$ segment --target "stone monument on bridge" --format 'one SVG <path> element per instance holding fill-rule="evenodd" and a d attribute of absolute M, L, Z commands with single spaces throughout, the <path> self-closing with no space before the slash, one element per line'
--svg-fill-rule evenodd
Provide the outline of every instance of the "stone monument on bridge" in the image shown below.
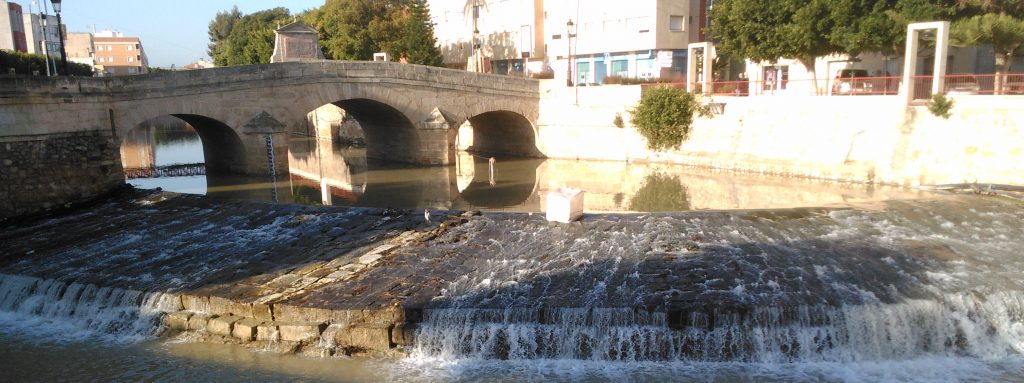
<path fill-rule="evenodd" d="M 280 62 L 325 59 L 320 46 L 318 31 L 312 27 L 297 21 L 275 30 L 275 44 L 273 53 L 270 62 L 273 63 Z"/>

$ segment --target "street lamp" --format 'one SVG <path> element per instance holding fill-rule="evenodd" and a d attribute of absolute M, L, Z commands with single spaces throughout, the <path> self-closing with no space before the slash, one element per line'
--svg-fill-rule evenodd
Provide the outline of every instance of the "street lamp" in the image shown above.
<path fill-rule="evenodd" d="M 61 50 L 62 67 L 64 76 L 70 75 L 68 67 L 67 56 L 65 46 L 64 35 L 62 27 L 61 12 L 61 0 L 51 0 L 55 12 L 57 17 L 57 24 L 58 34 Z"/>
<path fill-rule="evenodd" d="M 566 24 L 567 30 L 567 86 L 573 86 L 574 82 L 572 76 L 572 66 L 571 45 L 572 47 L 571 39 L 575 36 L 573 32 L 575 26 L 572 20 L 570 18 Z"/>
<path fill-rule="evenodd" d="M 480 31 L 474 27 L 473 33 L 472 50 L 473 65 L 474 65 L 473 71 L 479 73 L 481 72 L 480 64 L 480 60 L 478 54 L 481 48 Z"/>

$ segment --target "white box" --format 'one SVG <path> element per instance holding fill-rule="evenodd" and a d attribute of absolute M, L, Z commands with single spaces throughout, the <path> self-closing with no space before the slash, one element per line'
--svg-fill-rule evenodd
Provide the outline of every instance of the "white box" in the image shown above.
<path fill-rule="evenodd" d="M 547 203 L 546 220 L 567 223 L 575 221 L 582 217 L 584 205 L 584 193 L 582 190 L 567 188 L 560 188 L 547 194 Z"/>

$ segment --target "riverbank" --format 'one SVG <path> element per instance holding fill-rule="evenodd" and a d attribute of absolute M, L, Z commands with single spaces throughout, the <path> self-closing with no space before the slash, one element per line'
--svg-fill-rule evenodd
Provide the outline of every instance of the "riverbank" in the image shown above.
<path fill-rule="evenodd" d="M 586 216 L 581 222 L 565 225 L 549 223 L 537 214 L 432 212 L 428 221 L 420 211 L 279 205 L 135 190 L 84 209 L 0 229 L 0 309 L 59 316 L 68 309 L 70 325 L 101 332 L 133 330 L 148 336 L 161 327 L 165 337 L 186 331 L 205 341 L 246 344 L 256 349 L 319 355 L 425 356 L 447 358 L 520 359 L 549 358 L 627 360 L 832 360 L 844 342 L 830 341 L 828 347 L 792 349 L 752 342 L 751 338 L 710 336 L 723 329 L 752 326 L 777 329 L 770 336 L 783 343 L 795 325 L 867 318 L 877 310 L 897 310 L 893 315 L 917 315 L 918 310 L 982 310 L 997 291 L 1020 291 L 1024 264 L 1011 256 L 1019 245 L 1024 204 L 1006 198 L 956 195 L 843 207 Z M 886 341 L 861 351 L 873 358 L 901 358 Z M 958 328 L 939 328 L 938 352 L 972 353 L 956 343 L 943 346 L 940 335 Z M 510 327 L 527 332 L 533 346 L 510 340 Z M 948 306 L 950 297 L 979 300 L 976 307 Z M 967 341 L 993 343 L 1008 342 L 999 333 Z M 114 316 L 75 307 L 80 306 L 121 310 Z M 922 309 L 912 302 L 934 301 L 948 303 Z M 24 306 L 31 296 L 42 308 Z M 911 349 L 908 355 L 935 351 Z M 998 267 L 988 262 L 1006 258 Z"/>

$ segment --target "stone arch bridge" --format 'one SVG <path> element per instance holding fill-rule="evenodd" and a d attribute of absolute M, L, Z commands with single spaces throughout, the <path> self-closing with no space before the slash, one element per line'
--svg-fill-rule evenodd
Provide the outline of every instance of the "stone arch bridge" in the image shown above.
<path fill-rule="evenodd" d="M 538 157 L 535 122 L 539 111 L 538 84 L 536 80 L 387 62 L 308 61 L 208 69 L 128 77 L 90 78 L 7 77 L 0 80 L 5 89 L 0 90 L 0 136 L 92 131 L 110 132 L 113 141 L 154 118 L 172 115 L 193 125 L 202 139 L 208 171 L 253 174 L 269 174 L 268 147 L 274 148 L 276 170 L 287 171 L 288 131 L 305 130 L 307 114 L 326 103 L 340 106 L 363 126 L 369 157 L 419 164 L 451 164 L 455 157 L 458 127 L 468 120 L 474 126 L 474 149 L 482 152 Z"/>

